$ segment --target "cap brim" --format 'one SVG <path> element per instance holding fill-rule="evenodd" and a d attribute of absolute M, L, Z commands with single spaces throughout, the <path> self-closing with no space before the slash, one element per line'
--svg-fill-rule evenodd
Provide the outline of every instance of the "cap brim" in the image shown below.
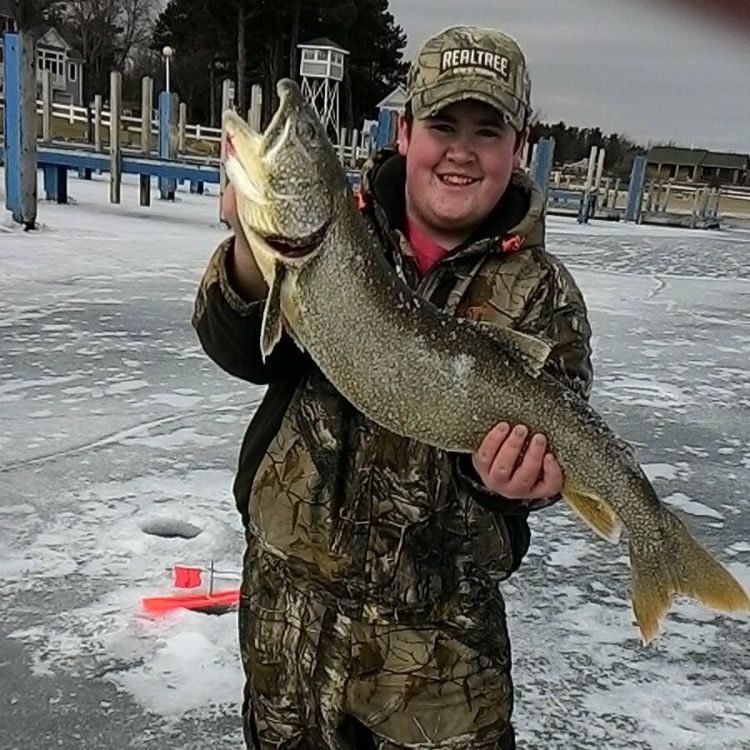
<path fill-rule="evenodd" d="M 456 91 L 456 81 L 451 81 L 424 91 L 414 93 L 411 99 L 412 112 L 417 119 L 423 119 L 437 115 L 441 110 L 450 105 L 469 100 L 476 100 L 486 104 L 497 110 L 514 129 L 519 130 L 523 129 L 525 118 L 525 110 L 519 99 L 512 94 L 496 86 L 488 86 L 485 82 L 483 86 L 467 85 Z"/>

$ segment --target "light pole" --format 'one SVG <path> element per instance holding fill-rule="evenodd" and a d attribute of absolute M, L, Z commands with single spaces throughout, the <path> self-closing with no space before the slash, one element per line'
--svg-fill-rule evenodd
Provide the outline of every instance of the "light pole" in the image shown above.
<path fill-rule="evenodd" d="M 170 62 L 175 50 L 170 46 L 163 46 L 162 53 L 165 63 L 165 90 L 159 94 L 159 157 L 163 159 L 175 158 L 177 141 L 176 122 L 174 109 L 177 105 L 176 98 L 172 96 L 170 88 Z M 172 178 L 160 177 L 159 182 L 160 198 L 173 200 L 176 187 L 176 183 Z"/>
<path fill-rule="evenodd" d="M 165 60 L 165 90 L 168 94 L 170 91 L 170 60 L 174 53 L 173 47 L 167 45 L 163 47 L 162 54 Z"/>

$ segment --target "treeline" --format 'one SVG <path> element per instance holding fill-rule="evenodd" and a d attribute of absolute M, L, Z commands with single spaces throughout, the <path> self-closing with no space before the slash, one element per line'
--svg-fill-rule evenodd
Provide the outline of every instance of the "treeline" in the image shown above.
<path fill-rule="evenodd" d="M 629 175 L 636 155 L 644 153 L 646 149 L 623 136 L 618 134 L 604 134 L 600 128 L 583 128 L 572 126 L 561 121 L 553 124 L 540 122 L 532 126 L 530 140 L 532 144 L 540 138 L 553 136 L 555 140 L 555 150 L 554 161 L 556 166 L 560 167 L 577 163 L 589 157 L 592 147 L 596 146 L 605 150 L 605 169 L 610 173 L 625 177 Z"/>
<path fill-rule="evenodd" d="M 358 127 L 364 117 L 371 116 L 376 106 L 405 76 L 407 66 L 403 59 L 406 36 L 388 9 L 388 0 L 240 0 L 171 0 L 156 22 L 153 45 L 158 51 L 165 43 L 175 48 L 176 83 L 194 118 L 216 122 L 217 79 L 231 76 L 236 82 L 236 103 L 240 111 L 247 111 L 250 86 L 256 83 L 263 87 L 263 121 L 267 121 L 276 104 L 275 83 L 281 77 L 299 78 L 299 45 L 324 36 L 347 51 L 344 79 L 340 86 L 341 125 L 349 128 Z"/>
<path fill-rule="evenodd" d="M 171 0 L 165 6 L 163 0 L 16 0 L 14 13 L 20 28 L 32 29 L 52 24 L 84 58 L 84 99 L 89 102 L 95 93 L 107 93 L 111 70 L 123 72 L 125 100 L 139 102 L 140 77 L 150 74 L 161 89 L 165 81 L 165 64 L 161 52 L 165 45 L 174 49 L 170 64 L 170 85 L 187 104 L 190 121 L 218 125 L 222 78 L 235 80 L 236 102 L 239 111 L 247 111 L 251 85 L 261 84 L 264 94 L 264 122 L 276 106 L 275 82 L 282 77 L 299 78 L 299 44 L 325 36 L 347 51 L 344 80 L 340 84 L 341 126 L 359 127 L 363 118 L 373 116 L 377 103 L 405 78 L 407 66 L 402 57 L 407 38 L 388 8 L 388 0 Z"/>
<path fill-rule="evenodd" d="M 282 77 L 299 78 L 299 53 L 297 45 L 323 36 L 348 51 L 340 94 L 341 125 L 350 129 L 361 127 L 363 119 L 377 117 L 376 104 L 405 80 L 408 64 L 402 57 L 407 38 L 390 11 L 388 0 L 169 0 L 165 5 L 164 0 L 16 0 L 14 5 L 17 22 L 23 29 L 53 24 L 84 58 L 84 100 L 91 101 L 96 93 L 107 94 L 111 70 L 123 72 L 125 100 L 139 108 L 141 77 L 147 74 L 155 79 L 157 91 L 165 86 L 165 63 L 161 51 L 167 45 L 175 50 L 170 62 L 171 86 L 187 104 L 189 121 L 218 126 L 221 106 L 221 81 L 228 77 L 236 82 L 236 105 L 240 111 L 247 111 L 251 85 L 261 84 L 264 95 L 263 122 L 267 122 L 276 105 L 275 81 Z M 532 127 L 531 142 L 552 134 L 556 140 L 555 166 L 575 163 L 587 158 L 593 145 L 605 147 L 607 171 L 628 175 L 634 155 L 644 150 L 618 133 L 606 135 L 598 128 L 580 128 L 561 122 L 552 124 L 539 122 Z"/>

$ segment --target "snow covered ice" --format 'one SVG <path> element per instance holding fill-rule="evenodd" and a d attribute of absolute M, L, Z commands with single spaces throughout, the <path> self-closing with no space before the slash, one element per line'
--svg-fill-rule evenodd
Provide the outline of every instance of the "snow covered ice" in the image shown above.
<path fill-rule="evenodd" d="M 69 181 L 74 205 L 39 204 L 40 231 L 27 234 L 6 222 L 0 228 L 0 668 L 0 748 L 236 748 L 242 745 L 239 718 L 242 682 L 234 612 L 213 616 L 184 611 L 155 619 L 144 614 L 141 597 L 171 593 L 171 566 L 182 563 L 239 571 L 244 544 L 230 489 L 241 438 L 263 391 L 223 374 L 202 352 L 190 324 L 193 300 L 205 262 L 225 232 L 217 222 L 217 198 L 179 192 L 177 202 L 137 207 L 137 184 L 125 181 L 122 206 L 108 205 L 106 180 Z M 631 442 L 657 490 L 745 585 L 750 587 L 750 371 L 750 232 L 706 232 L 597 223 L 585 227 L 554 216 L 549 222 L 548 247 L 565 260 L 586 295 L 594 331 L 595 405 L 618 433 Z M 655 645 L 642 649 L 629 607 L 627 549 L 599 541 L 561 505 L 534 515 L 532 548 L 523 568 L 504 587 L 508 600 L 517 700 L 515 717 L 521 748 L 580 750 L 747 750 L 750 742 L 750 619 L 717 615 L 689 602 L 678 601 Z M 168 524 L 190 524 L 191 532 L 168 538 L 150 532 Z"/>

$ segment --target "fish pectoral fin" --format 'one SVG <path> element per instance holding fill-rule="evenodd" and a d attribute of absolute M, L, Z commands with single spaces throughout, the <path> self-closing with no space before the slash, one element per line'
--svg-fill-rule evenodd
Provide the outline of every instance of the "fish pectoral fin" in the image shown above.
<path fill-rule="evenodd" d="M 562 495 L 571 508 L 593 531 L 606 540 L 612 543 L 618 543 L 622 529 L 622 522 L 610 505 L 597 495 L 583 490 L 565 485 L 562 491 Z"/>
<path fill-rule="evenodd" d="M 548 358 L 552 348 L 551 344 L 540 337 L 534 336 L 505 327 L 501 327 L 484 321 L 475 321 L 476 325 L 483 331 L 491 336 L 503 346 L 520 358 L 536 373 L 541 371 Z"/>
<path fill-rule="evenodd" d="M 283 330 L 281 307 L 281 287 L 285 273 L 284 267 L 280 264 L 276 264 L 269 285 L 269 289 L 263 313 L 261 332 L 261 352 L 265 362 L 281 338 Z"/>
<path fill-rule="evenodd" d="M 658 636 L 662 619 L 667 612 L 675 595 L 685 595 L 712 609 L 724 612 L 750 611 L 750 598 L 741 585 L 721 563 L 695 539 L 680 519 L 665 509 L 665 526 L 658 538 L 662 540 L 662 548 L 654 551 L 653 546 L 641 553 L 637 537 L 631 537 L 629 544 L 632 576 L 632 600 L 634 612 L 645 646 Z"/>

